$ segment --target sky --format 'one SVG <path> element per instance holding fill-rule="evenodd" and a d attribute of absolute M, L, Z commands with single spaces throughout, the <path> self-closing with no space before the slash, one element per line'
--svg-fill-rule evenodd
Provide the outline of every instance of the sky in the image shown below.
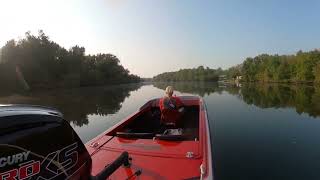
<path fill-rule="evenodd" d="M 303 1 L 285 0 L 223 0 L 217 1 L 211 0 L 98 0 L 0 0 L 0 48 L 10 39 L 20 39 L 24 37 L 24 33 L 30 30 L 34 35 L 41 29 L 54 41 L 67 49 L 75 45 L 85 46 L 86 54 L 109 53 L 116 55 L 120 60 L 122 65 L 129 69 L 131 73 L 144 77 L 151 77 L 162 72 L 175 71 L 184 68 L 193 68 L 201 65 L 216 68 L 220 67 L 225 69 L 243 62 L 246 57 L 253 57 L 262 53 L 277 54 L 292 54 L 300 50 L 308 51 L 320 47 L 320 1 L 307 0 Z"/>

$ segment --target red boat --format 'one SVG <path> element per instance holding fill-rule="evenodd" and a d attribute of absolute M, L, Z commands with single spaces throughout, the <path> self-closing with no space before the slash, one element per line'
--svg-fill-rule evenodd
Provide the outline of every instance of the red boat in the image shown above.
<path fill-rule="evenodd" d="M 159 99 L 155 99 L 148 102 L 132 115 L 92 140 L 86 144 L 86 146 L 92 159 L 92 175 L 97 175 L 105 168 L 106 164 L 110 164 L 116 160 L 122 152 L 128 152 L 130 159 L 130 166 L 127 167 L 123 166 L 116 170 L 110 177 L 110 179 L 149 179 L 164 180 L 183 179 L 187 180 L 196 179 L 213 179 L 213 174 L 210 139 L 210 134 L 206 109 L 204 102 L 200 97 L 192 96 L 182 96 L 181 99 L 185 107 L 185 113 L 182 118 L 182 122 L 178 127 L 165 129 L 161 129 L 159 125 L 160 119 Z"/>
<path fill-rule="evenodd" d="M 148 102 L 132 115 L 84 145 L 76 133 L 58 110 L 46 107 L 25 105 L 10 105 L 0 106 L 0 180 L 35 179 L 79 179 L 102 180 L 108 179 L 117 180 L 149 179 L 162 180 L 169 180 L 182 179 L 186 180 L 201 179 L 213 179 L 213 174 L 209 128 L 205 104 L 200 97 L 190 96 L 181 96 L 185 110 L 179 125 L 173 127 L 160 125 L 160 118 L 159 99 L 155 99 Z"/>

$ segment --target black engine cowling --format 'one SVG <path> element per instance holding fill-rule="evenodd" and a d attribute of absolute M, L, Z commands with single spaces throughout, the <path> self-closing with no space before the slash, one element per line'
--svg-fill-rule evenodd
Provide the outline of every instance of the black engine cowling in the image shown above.
<path fill-rule="evenodd" d="M 65 121 L 60 113 L 53 109 L 34 106 L 11 105 L 0 107 L 0 180 L 27 179 L 89 179 L 91 171 L 91 159 L 89 153 L 80 139 L 69 123 Z"/>

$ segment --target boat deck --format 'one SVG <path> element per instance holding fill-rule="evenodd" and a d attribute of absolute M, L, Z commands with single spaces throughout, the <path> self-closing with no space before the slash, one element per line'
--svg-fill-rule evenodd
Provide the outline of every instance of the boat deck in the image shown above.
<path fill-rule="evenodd" d="M 101 171 L 106 165 L 112 163 L 123 151 L 127 151 L 131 159 L 132 166 L 128 168 L 122 167 L 117 170 L 111 177 L 111 179 L 126 179 L 134 173 L 139 170 L 142 172 L 139 178 L 144 179 L 190 179 L 190 177 L 200 177 L 200 170 L 199 168 L 202 162 L 202 158 L 199 152 L 199 141 L 191 141 L 171 142 L 159 140 L 145 139 L 132 140 L 116 137 L 110 137 L 107 143 L 100 147 L 99 150 L 92 154 L 92 160 L 94 165 L 99 168 L 94 168 L 92 174 L 95 175 Z"/>
<path fill-rule="evenodd" d="M 212 170 L 211 165 L 211 154 L 208 130 L 207 118 L 205 108 L 202 100 L 197 97 L 184 97 L 182 98 L 186 111 L 181 120 L 182 123 L 177 125 L 176 129 L 165 129 L 165 132 L 160 126 L 160 113 L 158 105 L 158 99 L 152 100 L 147 103 L 136 112 L 126 119 L 120 122 L 116 125 L 88 143 L 86 146 L 92 158 L 92 175 L 96 175 L 108 165 L 112 163 L 125 151 L 129 153 L 131 164 L 130 168 L 122 166 L 111 175 L 110 179 L 136 179 L 135 173 L 140 172 L 138 179 L 153 179 L 160 180 L 183 179 L 187 180 L 200 179 L 201 173 L 210 179 Z M 167 130 L 180 130 L 182 139 L 175 139 L 175 137 L 181 137 L 173 135 L 173 139 L 160 139 L 166 135 Z M 162 133 L 163 136 L 156 136 Z M 207 167 L 211 168 L 205 169 Z"/>

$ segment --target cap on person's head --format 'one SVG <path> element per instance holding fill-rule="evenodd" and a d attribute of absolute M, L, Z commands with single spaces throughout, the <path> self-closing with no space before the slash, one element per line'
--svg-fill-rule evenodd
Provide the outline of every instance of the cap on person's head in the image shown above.
<path fill-rule="evenodd" d="M 172 86 L 167 86 L 165 91 L 167 95 L 171 95 L 170 96 L 172 95 L 174 90 Z"/>

